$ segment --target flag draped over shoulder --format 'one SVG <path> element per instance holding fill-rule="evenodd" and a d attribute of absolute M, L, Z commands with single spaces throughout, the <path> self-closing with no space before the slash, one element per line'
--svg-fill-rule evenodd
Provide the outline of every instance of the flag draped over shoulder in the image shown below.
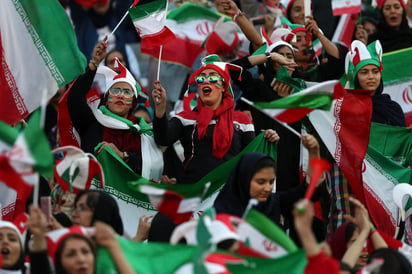
<path fill-rule="evenodd" d="M 166 22 L 166 26 L 175 34 L 175 38 L 163 46 L 162 57 L 162 61 L 165 61 L 180 64 L 185 66 L 191 68 L 198 55 L 203 51 L 201 45 L 210 32 L 212 32 L 214 23 L 219 19 L 221 15 L 197 4 L 187 2 L 179 7 L 170 11 L 167 16 Z M 159 48 L 150 48 L 142 44 L 141 49 L 142 53 L 148 54 L 157 59 L 159 55 Z"/>
<path fill-rule="evenodd" d="M 1 3 L 0 16 L 0 89 L 0 120 L 12 124 L 27 116 L 31 112 L 39 106 L 42 98 L 43 91 L 46 90 L 47 99 L 51 98 L 57 91 L 61 87 L 68 83 L 84 71 L 86 64 L 85 58 L 78 49 L 73 28 L 64 10 L 58 1 L 35 0 L 31 1 L 17 0 L 6 0 Z"/>
<path fill-rule="evenodd" d="M 169 28 L 165 26 L 166 21 L 166 17 L 168 2 L 167 0 L 153 0 L 149 1 L 145 0 L 138 1 L 138 3 L 129 9 L 129 13 L 136 29 L 142 40 L 141 43 L 141 47 L 147 47 L 149 48 L 155 46 L 162 45 L 175 38 L 174 34 Z"/>
<path fill-rule="evenodd" d="M 351 14 L 360 13 L 361 11 L 361 0 L 332 0 L 332 6 L 333 16 L 337 16 L 345 14 Z"/>
<path fill-rule="evenodd" d="M 333 80 L 320 83 L 284 98 L 270 102 L 257 102 L 253 104 L 262 110 L 267 114 L 272 117 L 283 122 L 290 123 L 296 122 L 315 109 L 329 110 L 331 107 L 333 99 L 341 97 L 344 91 L 343 87 L 337 80 Z"/>
<path fill-rule="evenodd" d="M 40 111 L 36 111 L 32 115 L 26 127 L 20 133 L 15 129 L 0 121 L 0 180 L 6 187 L 2 186 L 1 203 L 3 208 L 2 215 L 4 219 L 13 218 L 13 216 L 25 211 L 25 207 L 26 201 L 31 192 L 32 188 L 38 181 L 38 173 L 50 177 L 53 175 L 53 158 L 49 143 L 40 125 Z"/>

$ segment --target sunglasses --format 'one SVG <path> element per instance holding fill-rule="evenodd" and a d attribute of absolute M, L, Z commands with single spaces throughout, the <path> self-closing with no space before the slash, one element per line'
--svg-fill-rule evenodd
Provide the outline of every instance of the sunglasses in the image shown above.
<path fill-rule="evenodd" d="M 124 97 L 126 97 L 130 98 L 134 96 L 134 91 L 129 89 L 112 88 L 109 89 L 109 94 L 115 96 L 120 96 L 118 95 L 123 94 Z"/>
<path fill-rule="evenodd" d="M 208 76 L 199 76 L 195 77 L 195 80 L 197 84 L 201 84 L 205 82 L 205 80 L 209 80 L 207 81 L 212 84 L 216 84 L 219 80 L 223 80 L 224 79 L 220 76 L 216 75 L 210 75 Z"/>

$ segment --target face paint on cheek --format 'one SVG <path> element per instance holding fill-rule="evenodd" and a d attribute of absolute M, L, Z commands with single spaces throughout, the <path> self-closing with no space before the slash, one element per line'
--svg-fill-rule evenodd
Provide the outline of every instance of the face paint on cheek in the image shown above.
<path fill-rule="evenodd" d="M 220 88 L 221 86 L 222 88 L 222 84 L 218 83 L 215 83 L 216 86 Z"/>
<path fill-rule="evenodd" d="M 115 97 L 111 95 L 109 95 L 108 98 L 108 102 L 113 102 Z"/>
<path fill-rule="evenodd" d="M 125 99 L 125 105 L 127 106 L 131 106 L 133 102 L 133 98 L 129 99 Z"/>
<path fill-rule="evenodd" d="M 300 16 L 300 12 L 292 12 L 291 15 L 292 18 Z"/>

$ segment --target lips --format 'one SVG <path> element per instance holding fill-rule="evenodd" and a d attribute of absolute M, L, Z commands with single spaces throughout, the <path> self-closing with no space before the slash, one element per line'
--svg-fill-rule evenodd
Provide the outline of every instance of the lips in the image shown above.
<path fill-rule="evenodd" d="M 210 94 L 212 91 L 213 90 L 209 87 L 207 86 L 202 88 L 202 92 L 206 95 Z"/>
<path fill-rule="evenodd" d="M 125 105 L 123 101 L 116 101 L 115 104 L 118 105 Z"/>
<path fill-rule="evenodd" d="M 7 248 L 5 247 L 1 249 L 1 253 L 2 255 L 6 255 L 10 254 L 10 250 Z"/>

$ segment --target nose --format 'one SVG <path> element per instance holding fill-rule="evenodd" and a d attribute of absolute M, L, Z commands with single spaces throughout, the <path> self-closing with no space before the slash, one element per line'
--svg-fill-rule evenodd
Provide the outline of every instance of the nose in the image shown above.
<path fill-rule="evenodd" d="M 72 215 L 72 219 L 74 219 L 78 217 L 79 216 L 76 208 L 74 208 L 71 215 Z"/>

